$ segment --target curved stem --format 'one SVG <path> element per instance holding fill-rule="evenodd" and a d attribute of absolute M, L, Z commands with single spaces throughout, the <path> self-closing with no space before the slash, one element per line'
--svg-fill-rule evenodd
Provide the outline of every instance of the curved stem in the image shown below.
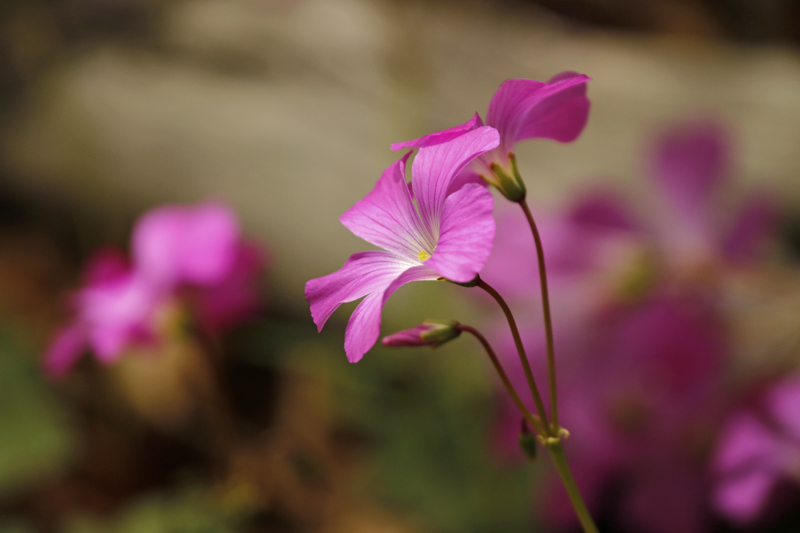
<path fill-rule="evenodd" d="M 549 294 L 543 247 L 541 237 L 526 200 L 522 198 L 518 203 L 523 210 L 532 232 L 536 248 L 538 264 L 546 340 L 548 376 L 548 380 L 552 425 L 557 433 L 559 427 L 559 423 L 557 403 L 556 372 L 555 368 L 554 339 L 550 306 Z"/>
<path fill-rule="evenodd" d="M 511 310 L 498 292 L 478 276 L 476 285 L 492 296 L 500 306 L 506 316 L 518 353 L 535 405 L 540 417 L 544 423 L 546 430 L 543 435 L 555 437 L 558 433 L 547 422 L 547 412 L 535 381 L 530 364 L 527 357 L 517 325 Z"/>
<path fill-rule="evenodd" d="M 516 391 L 488 341 L 479 331 L 472 327 L 464 324 L 459 324 L 458 329 L 468 332 L 474 336 L 482 345 L 487 353 L 504 386 L 509 394 L 512 400 L 524 417 L 534 428 L 539 435 L 546 435 L 545 427 L 540 418 L 530 412 Z"/>
<path fill-rule="evenodd" d="M 475 328 L 459 323 L 458 329 L 468 332 L 474 336 L 483 346 L 512 400 L 525 418 L 539 434 L 544 446 L 549 452 L 560 478 L 564 486 L 574 510 L 585 533 L 599 533 L 597 528 L 575 482 L 563 451 L 562 438 L 562 430 L 554 437 L 546 437 L 546 428 L 539 417 L 529 411 L 514 388 L 487 339 Z"/>
<path fill-rule="evenodd" d="M 548 450 L 566 490 L 578 518 L 585 533 L 599 533 L 597 528 L 585 503 L 578 489 L 564 454 L 562 443 L 560 439 L 554 442 L 546 444 Z"/>

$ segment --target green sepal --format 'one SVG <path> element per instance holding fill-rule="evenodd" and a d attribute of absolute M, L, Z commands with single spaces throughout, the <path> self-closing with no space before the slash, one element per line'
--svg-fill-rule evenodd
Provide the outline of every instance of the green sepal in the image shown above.
<path fill-rule="evenodd" d="M 461 333 L 460 324 L 456 321 L 443 322 L 426 320 L 423 323 L 432 327 L 420 334 L 420 338 L 426 343 L 433 347 L 437 347 L 459 337 Z"/>
<path fill-rule="evenodd" d="M 511 153 L 508 155 L 511 166 L 510 171 L 496 163 L 491 163 L 490 168 L 496 180 L 487 180 L 505 196 L 509 200 L 515 202 L 519 202 L 525 199 L 526 195 L 526 187 L 519 172 L 515 155 Z"/>

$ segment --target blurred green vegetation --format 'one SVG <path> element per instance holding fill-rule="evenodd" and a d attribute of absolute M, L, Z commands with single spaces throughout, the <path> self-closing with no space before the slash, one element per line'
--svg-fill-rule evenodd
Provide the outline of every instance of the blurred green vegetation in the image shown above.
<path fill-rule="evenodd" d="M 285 415 L 329 425 L 333 434 L 343 436 L 341 447 L 351 459 L 344 477 L 312 448 L 300 449 L 291 459 L 299 477 L 312 484 L 343 484 L 356 487 L 348 492 L 352 507 L 377 506 L 401 523 L 412 523 L 414 531 L 449 532 L 529 531 L 532 526 L 531 485 L 537 465 L 504 462 L 493 454 L 491 436 L 495 397 L 488 365 L 470 338 L 460 338 L 439 349 L 388 349 L 378 345 L 357 366 L 348 363 L 343 352 L 344 319 L 349 318 L 349 309 L 343 309 L 320 334 L 308 318 L 282 315 L 278 309 L 234 333 L 223 343 L 232 367 L 241 367 L 249 377 L 246 387 L 235 383 L 234 399 L 248 434 L 262 435 L 278 422 L 262 413 L 273 412 L 286 394 L 284 380 L 299 379 L 312 383 L 310 397 L 323 390 L 317 399 Z M 42 512 L 39 502 L 58 487 L 69 492 L 72 475 L 87 468 L 85 455 L 98 435 L 80 422 L 87 397 L 108 393 L 91 387 L 92 379 L 53 384 L 44 380 L 23 328 L 16 339 L 6 328 L 0 339 L 0 532 L 40 531 L 41 512 L 48 514 L 43 523 L 56 524 L 67 533 L 263 531 L 258 518 L 272 505 L 259 503 L 230 511 L 218 477 L 205 475 L 207 458 L 188 458 L 189 466 L 145 476 L 159 481 L 126 488 L 112 506 L 99 514 L 79 501 Z M 398 295 L 395 307 L 390 306 L 385 332 L 410 325 L 428 315 L 450 317 L 469 308 L 462 289 L 433 284 Z M 113 402 L 106 405 L 108 416 L 125 440 L 143 430 L 125 428 L 125 424 L 140 424 Z M 106 382 L 112 375 L 88 358 L 76 371 Z M 131 452 L 123 450 L 103 460 L 129 461 Z M 155 458 L 147 468 L 178 468 Z M 126 444 L 134 448 L 144 446 L 148 440 L 140 436 Z M 95 492 L 106 490 L 99 480 Z M 282 522 L 292 523 L 291 512 Z M 208 445 L 194 443 L 200 451 Z"/>
<path fill-rule="evenodd" d="M 7 497 L 54 476 L 67 467 L 76 446 L 76 436 L 70 421 L 70 413 L 60 401 L 56 393 L 45 383 L 37 363 L 37 357 L 7 330 L 0 329 L 0 497 Z"/>

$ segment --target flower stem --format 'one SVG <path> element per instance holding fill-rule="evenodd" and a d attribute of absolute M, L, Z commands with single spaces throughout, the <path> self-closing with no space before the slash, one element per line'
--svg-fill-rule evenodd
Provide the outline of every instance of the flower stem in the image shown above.
<path fill-rule="evenodd" d="M 535 381 L 514 316 L 507 304 L 500 294 L 492 287 L 478 276 L 476 285 L 492 296 L 503 310 L 509 324 L 528 385 L 530 389 L 536 409 L 545 426 L 545 430 L 542 436 L 557 437 L 558 432 L 551 427 L 547 420 L 547 412 Z"/>
<path fill-rule="evenodd" d="M 458 329 L 468 332 L 474 336 L 482 345 L 487 353 L 504 386 L 509 394 L 512 400 L 527 421 L 532 425 L 539 435 L 546 435 L 545 427 L 541 419 L 530 412 L 516 391 L 488 341 L 477 329 L 467 325 L 459 324 Z"/>
<path fill-rule="evenodd" d="M 588 509 L 578 489 L 569 467 L 564 453 L 561 439 L 555 439 L 551 442 L 545 442 L 545 446 L 548 450 L 574 509 L 581 525 L 585 533 L 599 533 L 598 529 L 594 522 Z"/>
<path fill-rule="evenodd" d="M 536 247 L 542 299 L 543 314 L 545 329 L 547 356 L 548 380 L 552 425 L 556 434 L 560 428 L 558 416 L 554 340 L 548 286 L 543 247 L 539 231 L 524 197 L 518 202 L 524 213 L 531 229 Z"/>
<path fill-rule="evenodd" d="M 539 417 L 531 413 L 527 408 L 516 391 L 488 341 L 479 331 L 469 325 L 459 324 L 458 329 L 468 332 L 474 336 L 483 346 L 511 398 L 526 420 L 532 425 L 539 435 L 541 441 L 550 454 L 560 478 L 566 490 L 573 507 L 585 533 L 598 533 L 598 530 L 584 501 L 578 489 L 567 462 L 563 450 L 562 440 L 566 433 L 563 429 L 554 437 L 547 437 L 547 428 Z"/>

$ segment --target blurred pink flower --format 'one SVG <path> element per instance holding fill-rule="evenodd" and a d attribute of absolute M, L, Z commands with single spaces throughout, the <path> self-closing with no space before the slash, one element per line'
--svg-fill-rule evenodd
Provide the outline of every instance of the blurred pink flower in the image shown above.
<path fill-rule="evenodd" d="M 567 300 L 598 303 L 597 297 L 616 299 L 630 295 L 632 288 L 647 289 L 647 276 L 658 276 L 661 282 L 709 282 L 709 273 L 724 273 L 726 268 L 745 265 L 762 257 L 775 227 L 776 209 L 771 197 L 762 193 L 749 193 L 735 210 L 730 208 L 731 202 L 723 194 L 728 183 L 728 138 L 721 126 L 707 122 L 691 122 L 669 129 L 653 146 L 652 200 L 633 202 L 618 190 L 594 188 L 576 195 L 560 215 L 543 215 L 539 224 L 544 245 L 548 276 L 555 292 L 566 291 L 570 296 Z M 498 216 L 498 229 L 495 248 L 482 274 L 487 281 L 510 295 L 526 300 L 538 297 L 538 272 L 529 229 L 516 213 L 502 212 Z M 557 296 L 552 304 L 558 308 L 563 297 Z M 578 310 L 573 306 L 567 310 L 571 316 Z M 647 212 L 637 209 L 642 204 Z"/>
<path fill-rule="evenodd" d="M 769 505 L 773 494 L 780 481 L 796 481 L 800 464 L 800 378 L 792 377 L 775 384 L 759 397 L 755 405 L 740 410 L 732 415 L 723 429 L 714 458 L 714 469 L 718 479 L 713 501 L 716 509 L 732 522 L 740 526 L 746 525 L 758 519 Z"/>
<path fill-rule="evenodd" d="M 170 206 L 154 209 L 141 217 L 133 230 L 132 243 L 133 264 L 128 264 L 123 254 L 114 250 L 101 250 L 90 261 L 86 269 L 84 286 L 72 299 L 76 316 L 56 336 L 44 358 L 45 372 L 54 377 L 62 375 L 70 369 L 88 346 L 103 363 L 115 362 L 130 345 L 156 343 L 172 311 L 185 300 L 191 302 L 198 325 L 213 333 L 218 333 L 256 310 L 259 302 L 255 284 L 264 260 L 257 248 L 242 241 L 236 215 L 227 206 L 210 202 L 192 207 Z"/>
<path fill-rule="evenodd" d="M 385 250 L 360 252 L 352 255 L 341 269 L 329 275 L 307 281 L 305 292 L 314 321 L 320 331 L 331 314 L 343 303 L 365 297 L 352 314 L 345 335 L 345 351 L 350 362 L 358 362 L 374 344 L 379 336 L 383 304 L 397 288 L 409 282 L 443 278 L 462 283 L 471 282 L 481 269 L 489 255 L 494 237 L 493 200 L 491 194 L 482 187 L 472 185 L 448 196 L 449 186 L 458 173 L 477 156 L 496 147 L 499 143 L 498 132 L 490 127 L 481 127 L 447 142 L 420 149 L 414 160 L 412 170 L 413 200 L 411 190 L 405 179 L 405 167 L 408 154 L 388 167 L 370 193 L 341 216 L 340 221 L 356 235 Z"/>
<path fill-rule="evenodd" d="M 765 194 L 750 193 L 736 210 L 731 210 L 724 193 L 729 182 L 731 142 L 725 129 L 715 122 L 697 121 L 675 127 L 665 132 L 655 143 L 652 159 L 652 174 L 659 200 L 654 207 L 657 214 L 652 221 L 652 229 L 666 260 L 678 267 L 696 267 L 700 264 L 711 261 L 733 263 L 758 258 L 762 253 L 775 222 L 775 205 Z"/>
<path fill-rule="evenodd" d="M 729 396 L 722 386 L 724 366 L 729 356 L 721 280 L 729 269 L 760 258 L 773 225 L 772 206 L 762 197 L 752 196 L 733 217 L 723 208 L 722 188 L 726 185 L 726 139 L 720 127 L 695 122 L 670 131 L 656 144 L 655 171 L 656 201 L 645 217 L 619 192 L 594 190 L 580 196 L 558 217 L 542 217 L 540 225 L 552 295 L 561 421 L 574 434 L 564 446 L 583 496 L 596 511 L 603 506 L 625 530 L 655 532 L 704 530 L 711 512 L 707 504 L 711 486 L 707 466 L 715 431 Z M 499 216 L 496 246 L 481 276 L 520 305 L 535 311 L 539 291 L 535 255 L 524 219 Z M 567 528 L 575 522 L 565 494 L 554 481 L 544 501 L 544 516 Z M 506 401 L 499 430 L 505 450 L 515 445 L 519 422 L 514 406 Z M 545 371 L 544 333 L 536 329 L 528 331 L 526 343 L 541 375 Z M 501 356 L 520 387 L 525 387 L 522 372 L 509 339 L 503 333 Z M 613 488 L 613 502 L 606 497 Z"/>
<path fill-rule="evenodd" d="M 496 128 L 500 135 L 500 144 L 495 149 L 488 151 L 475 159 L 451 184 L 451 191 L 456 190 L 465 184 L 471 182 L 484 184 L 491 183 L 506 193 L 512 193 L 508 187 L 521 187 L 524 192 L 524 184 L 502 184 L 492 166 L 497 166 L 512 179 L 515 173 L 511 159 L 515 144 L 520 141 L 533 138 L 546 138 L 562 142 L 571 142 L 579 136 L 587 122 L 590 104 L 586 94 L 586 85 L 590 77 L 572 72 L 562 72 L 545 83 L 527 79 L 509 79 L 502 83 L 491 99 L 486 117 L 486 125 Z M 418 148 L 449 141 L 484 124 L 477 112 L 472 119 L 461 125 L 406 142 L 394 143 L 391 149 Z"/>

